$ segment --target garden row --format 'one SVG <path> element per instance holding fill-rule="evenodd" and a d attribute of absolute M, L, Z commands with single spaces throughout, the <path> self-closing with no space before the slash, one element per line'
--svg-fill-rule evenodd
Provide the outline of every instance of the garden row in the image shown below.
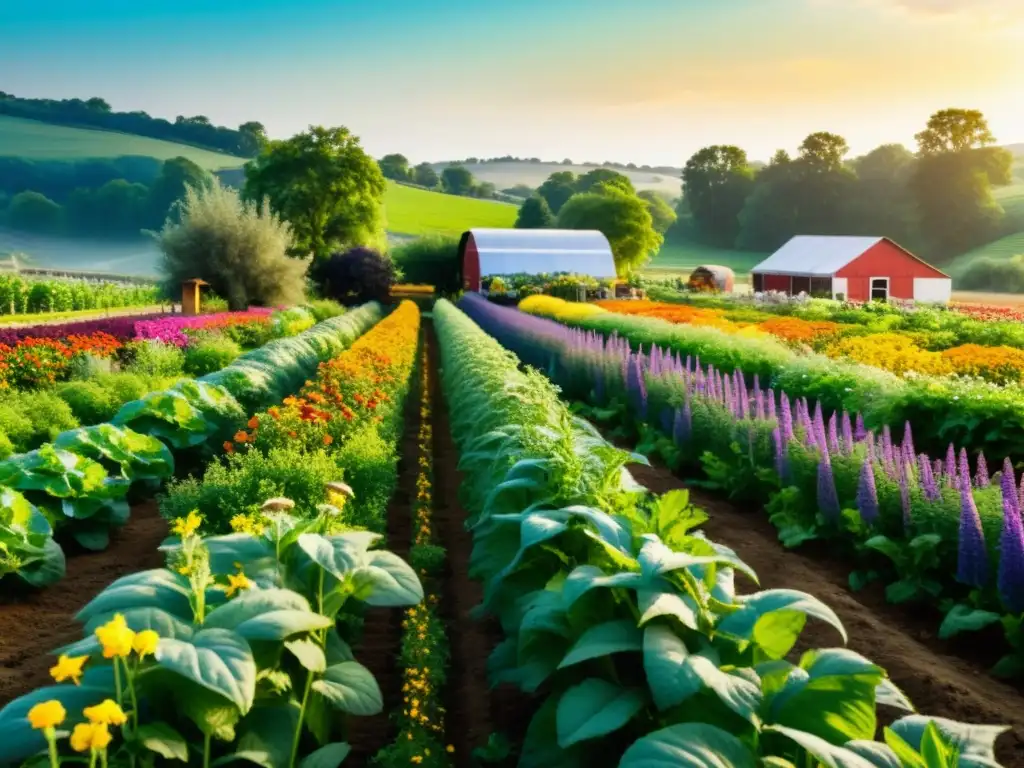
<path fill-rule="evenodd" d="M 167 567 L 128 575 L 111 584 L 80 612 L 84 639 L 63 649 L 51 673 L 56 683 L 29 693 L 0 709 L 0 761 L 18 762 L 37 754 L 54 766 L 77 755 L 107 765 L 146 764 L 160 758 L 210 766 L 243 759 L 264 766 L 338 766 L 350 752 L 351 718 L 378 714 L 384 697 L 372 673 L 355 659 L 361 615 L 366 607 L 399 607 L 420 604 L 425 594 L 413 569 L 387 550 L 377 549 L 384 509 L 397 475 L 397 438 L 418 347 L 420 312 L 407 301 L 344 351 L 336 354 L 296 394 L 258 412 L 225 445 L 228 455 L 211 463 L 201 477 L 172 483 L 161 509 L 169 516 L 196 504 L 172 524 L 173 537 L 164 544 Z"/>
<path fill-rule="evenodd" d="M 1007 460 L 993 478 L 982 453 L 972 465 L 963 450 L 934 457 L 918 452 L 909 423 L 898 437 L 886 427 L 876 434 L 845 412 L 825 419 L 821 405 L 755 386 L 749 389 L 741 376 L 697 367 L 657 348 L 647 355 L 632 352 L 626 342 L 576 330 L 472 297 L 463 300 L 468 312 L 487 330 L 526 361 L 544 368 L 571 399 L 590 404 L 589 414 L 640 438 L 646 453 L 658 452 L 673 468 L 705 476 L 706 482 L 737 500 L 766 505 L 783 543 L 790 547 L 812 540 L 829 540 L 831 552 L 843 553 L 856 568 L 850 585 L 858 589 L 874 579 L 884 581 L 891 603 L 928 603 L 946 614 L 939 636 L 944 637 L 1002 622 L 1009 651 L 994 671 L 1005 676 L 1024 675 L 1020 617 L 1024 609 L 1024 530 L 1021 523 L 1024 477 L 1018 490 L 1013 467 Z"/>
<path fill-rule="evenodd" d="M 100 309 L 153 306 L 162 303 L 162 292 L 158 286 L 83 280 L 34 280 L 15 275 L 0 275 L 0 316 L 19 315 L 34 313 L 59 313 Z"/>
<path fill-rule="evenodd" d="M 15 574 L 33 586 L 49 585 L 63 576 L 66 559 L 54 536 L 93 551 L 107 547 L 111 531 L 127 522 L 130 499 L 144 498 L 175 474 L 175 460 L 188 467 L 233 444 L 227 442 L 255 411 L 296 391 L 321 362 L 335 356 L 381 319 L 382 309 L 372 303 L 318 324 L 294 337 L 276 339 L 239 357 L 224 368 L 197 379 L 182 379 L 167 389 L 149 393 L 122 406 L 110 422 L 68 430 L 38 449 L 0 461 L 0 575 Z"/>
<path fill-rule="evenodd" d="M 743 594 L 734 582 L 737 575 L 756 581 L 755 573 L 733 553 L 695 530 L 706 518 L 680 490 L 656 498 L 633 480 L 623 465 L 644 459 L 614 448 L 562 403 L 556 389 L 537 371 L 519 369 L 520 360 L 507 352 L 459 310 L 440 300 L 433 312 L 441 344 L 443 384 L 449 401 L 460 405 L 452 414 L 452 432 L 462 454 L 463 493 L 475 542 L 469 573 L 484 583 L 484 612 L 497 618 L 507 638 L 494 651 L 488 663 L 491 683 L 510 683 L 537 696 L 536 710 L 520 750 L 519 765 L 532 767 L 602 765 L 637 766 L 780 765 L 883 766 L 996 765 L 992 744 L 1002 728 L 984 728 L 910 714 L 884 729 L 884 742 L 875 741 L 879 705 L 910 710 L 910 704 L 876 664 L 845 648 L 807 649 L 795 664 L 787 660 L 808 618 L 826 622 L 845 640 L 847 635 L 833 611 L 809 594 L 784 588 Z M 504 325 L 515 316 L 552 325 L 468 296 L 461 305 L 503 341 L 520 338 L 525 362 L 537 357 L 526 343 L 532 334 Z M 547 344 L 540 356 L 550 358 L 555 346 Z"/>
<path fill-rule="evenodd" d="M 930 454 L 943 455 L 950 443 L 975 455 L 983 451 L 996 456 L 1009 456 L 1013 462 L 1024 462 L 1024 388 L 1016 384 L 1001 386 L 968 378 L 924 376 L 900 377 L 875 367 L 814 353 L 798 353 L 780 340 L 726 333 L 714 327 L 680 324 L 661 319 L 606 312 L 585 304 L 573 304 L 550 297 L 530 297 L 519 304 L 523 311 L 553 318 L 567 325 L 604 336 L 625 339 L 635 351 L 648 350 L 655 346 L 664 351 L 725 372 L 739 371 L 750 388 L 756 377 L 765 388 L 821 404 L 827 419 L 833 413 L 859 414 L 868 428 L 880 433 L 883 427 L 912 424 L 917 446 Z"/>
<path fill-rule="evenodd" d="M 64 430 L 110 420 L 121 406 L 151 391 L 167 388 L 184 376 L 201 376 L 223 368 L 246 350 L 256 349 L 274 338 L 290 337 L 312 326 L 318 320 L 342 313 L 341 306 L 318 303 L 315 314 L 304 308 L 275 311 L 261 309 L 187 317 L 175 315 L 109 319 L 61 325 L 41 326 L 0 332 L 0 389 L 4 392 L 0 410 L 0 458 L 38 447 Z"/>

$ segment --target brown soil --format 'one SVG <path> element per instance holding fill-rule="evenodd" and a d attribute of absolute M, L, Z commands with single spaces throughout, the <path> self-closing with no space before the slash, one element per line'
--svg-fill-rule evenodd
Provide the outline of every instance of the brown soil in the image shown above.
<path fill-rule="evenodd" d="M 113 538 L 110 548 L 101 552 L 81 552 L 68 557 L 66 577 L 51 587 L 8 598 L 0 604 L 0 706 L 50 681 L 48 670 L 56 661 L 49 652 L 82 638 L 82 626 L 74 620 L 75 614 L 112 581 L 129 573 L 163 566 L 164 558 L 157 548 L 167 534 L 166 522 L 159 516 L 156 502 L 152 500 L 133 506 L 128 524 Z"/>
<path fill-rule="evenodd" d="M 371 717 L 350 717 L 346 740 L 353 746 L 347 762 L 360 766 L 368 765 L 372 757 L 392 740 L 394 729 L 390 715 L 401 707 L 402 673 L 397 664 L 401 645 L 403 610 L 394 608 L 367 608 L 361 637 L 354 651 L 355 658 L 372 672 L 383 694 L 384 708 L 382 713 Z M 412 517 L 418 471 L 418 435 L 420 424 L 419 393 L 419 369 L 414 369 L 404 408 L 403 432 L 400 444 L 397 484 L 386 511 L 386 540 L 388 549 L 407 561 L 412 534 Z"/>
<path fill-rule="evenodd" d="M 1019 690 L 988 677 L 983 667 L 971 661 L 944 653 L 942 645 L 934 638 L 935 620 L 927 624 L 906 609 L 889 604 L 877 589 L 852 594 L 848 588 L 849 565 L 828 558 L 827 553 L 787 550 L 778 542 L 777 533 L 760 509 L 742 510 L 735 505 L 707 493 L 690 488 L 692 503 L 708 512 L 710 520 L 702 527 L 710 538 L 731 548 L 759 575 L 761 588 L 791 588 L 808 592 L 836 611 L 849 635 L 848 647 L 883 667 L 922 713 L 977 724 L 1006 724 L 1012 728 L 997 741 L 997 758 L 1007 768 L 1024 767 L 1024 698 Z M 684 482 L 662 467 L 629 466 L 636 480 L 658 494 L 685 486 Z M 833 628 L 813 620 L 807 624 L 799 650 L 815 647 L 838 647 L 843 641 Z M 900 713 L 879 712 L 892 719 Z"/>
<path fill-rule="evenodd" d="M 434 519 L 442 544 L 447 549 L 448 565 L 442 608 L 451 644 L 451 657 L 446 698 L 448 742 L 455 746 L 454 765 L 458 768 L 468 768 L 474 764 L 471 755 L 474 748 L 485 746 L 492 732 L 505 734 L 513 744 L 521 743 L 536 704 L 531 698 L 504 684 L 491 691 L 487 681 L 487 658 L 503 636 L 494 622 L 478 622 L 469 614 L 482 600 L 482 586 L 467 576 L 473 536 L 464 527 L 466 514 L 457 498 L 463 475 L 457 470 L 458 453 L 451 436 L 447 406 L 436 375 L 439 357 L 432 325 L 427 321 L 427 342 L 431 350 L 434 417 L 435 499 Z"/>

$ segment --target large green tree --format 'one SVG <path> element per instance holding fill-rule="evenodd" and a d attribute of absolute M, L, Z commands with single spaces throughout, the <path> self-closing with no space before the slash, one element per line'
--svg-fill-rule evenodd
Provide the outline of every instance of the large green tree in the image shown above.
<path fill-rule="evenodd" d="M 576 194 L 562 207 L 557 220 L 558 227 L 565 229 L 593 229 L 601 231 L 609 241 L 614 255 L 617 270 L 620 276 L 628 276 L 636 272 L 661 246 L 663 238 L 655 229 L 646 202 L 634 194 L 626 191 L 614 184 L 598 184 L 591 192 Z"/>
<path fill-rule="evenodd" d="M 527 199 L 520 208 L 514 226 L 520 229 L 535 229 L 552 227 L 554 218 L 545 198 L 536 195 Z"/>
<path fill-rule="evenodd" d="M 292 255 L 325 258 L 334 250 L 360 245 L 377 246 L 383 239 L 382 199 L 387 185 L 378 165 L 362 148 L 358 139 L 344 127 L 329 128 L 315 126 L 289 139 L 271 142 L 256 159 L 246 164 L 243 197 L 251 201 L 267 200 L 271 209 L 290 225 L 294 241 Z"/>
<path fill-rule="evenodd" d="M 13 196 L 9 203 L 7 213 L 7 220 L 11 227 L 28 231 L 53 234 L 62 226 L 63 212 L 62 206 L 36 191 L 23 191 Z"/>
<path fill-rule="evenodd" d="M 579 176 L 575 186 L 575 193 L 586 193 L 592 191 L 597 185 L 606 185 L 616 187 L 627 193 L 635 193 L 635 189 L 630 179 L 623 174 L 609 168 L 595 168 Z"/>
<path fill-rule="evenodd" d="M 740 231 L 739 215 L 752 190 L 754 174 L 744 150 L 733 145 L 714 145 L 701 149 L 688 159 L 682 172 L 683 204 L 691 215 L 696 235 L 706 243 L 723 247 L 733 247 Z"/>
<path fill-rule="evenodd" d="M 471 172 L 463 166 L 459 165 L 452 165 L 443 169 L 441 179 L 444 191 L 456 195 L 470 195 L 476 182 Z"/>
<path fill-rule="evenodd" d="M 562 207 L 577 190 L 578 177 L 572 171 L 559 171 L 551 174 L 540 186 L 537 190 L 537 194 L 546 201 L 553 214 L 557 215 Z"/>
<path fill-rule="evenodd" d="M 188 188 L 208 188 L 213 182 L 212 176 L 202 168 L 187 158 L 177 157 L 165 161 L 157 178 L 150 187 L 146 205 L 148 212 L 148 223 L 151 228 L 159 228 L 167 217 L 177 215 L 171 206 L 183 199 Z"/>
<path fill-rule="evenodd" d="M 652 218 L 654 229 L 663 236 L 676 221 L 677 214 L 664 198 L 653 190 L 642 190 L 636 194 L 645 202 Z"/>
<path fill-rule="evenodd" d="M 398 153 L 394 153 L 383 156 L 380 160 L 379 164 L 381 171 L 385 178 L 403 181 L 407 181 L 410 177 L 410 168 L 408 159 L 403 155 Z"/>
<path fill-rule="evenodd" d="M 412 179 L 415 184 L 432 189 L 440 183 L 440 179 L 436 171 L 429 163 L 424 162 L 416 165 L 412 172 Z"/>
<path fill-rule="evenodd" d="M 850 164 L 857 177 L 850 209 L 850 234 L 874 235 L 885 236 L 907 245 L 916 245 L 913 199 L 909 192 L 908 182 L 914 169 L 915 157 L 907 148 L 900 144 L 885 144 L 854 160 Z"/>
<path fill-rule="evenodd" d="M 915 136 L 920 151 L 911 183 L 917 206 L 921 233 L 928 243 L 930 257 L 941 263 L 952 257 L 997 238 L 1004 212 L 992 195 L 992 186 L 1011 183 L 1013 156 L 1008 150 L 992 146 L 995 140 L 983 114 L 978 110 L 946 109 L 935 113 L 929 118 L 926 128 Z"/>

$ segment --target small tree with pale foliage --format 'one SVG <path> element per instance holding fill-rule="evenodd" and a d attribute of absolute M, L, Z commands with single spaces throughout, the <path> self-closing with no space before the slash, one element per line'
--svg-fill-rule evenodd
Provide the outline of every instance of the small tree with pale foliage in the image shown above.
<path fill-rule="evenodd" d="M 232 310 L 241 310 L 252 304 L 272 306 L 297 304 L 303 300 L 305 292 L 305 274 L 310 260 L 290 257 L 287 253 L 293 242 L 289 225 L 271 213 L 266 202 L 260 210 L 254 204 L 243 202 L 237 191 L 217 183 L 207 188 L 188 188 L 180 206 L 180 223 L 168 219 L 156 237 L 162 252 L 160 268 L 167 289 L 176 296 L 182 282 L 194 278 L 205 280 L 214 293 L 227 299 Z"/>

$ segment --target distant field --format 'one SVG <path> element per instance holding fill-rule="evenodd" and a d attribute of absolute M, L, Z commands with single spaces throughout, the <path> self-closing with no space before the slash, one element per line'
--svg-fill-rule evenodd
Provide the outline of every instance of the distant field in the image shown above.
<path fill-rule="evenodd" d="M 100 241 L 53 237 L 23 233 L 0 228 L 0 256 L 12 253 L 27 254 L 30 266 L 103 272 L 122 275 L 151 277 L 156 276 L 159 251 L 155 242 L 147 240 L 130 241 Z"/>
<path fill-rule="evenodd" d="M 750 269 L 768 256 L 768 254 L 715 248 L 697 243 L 696 242 L 666 244 L 645 268 L 643 272 L 651 277 L 687 276 L 696 267 L 702 265 L 717 265 L 732 268 L 738 280 L 745 280 Z"/>
<path fill-rule="evenodd" d="M 1024 231 L 998 240 L 980 247 L 958 257 L 944 269 L 955 279 L 961 276 L 970 266 L 974 262 L 980 258 L 1007 259 L 1016 255 L 1024 254 Z"/>
<path fill-rule="evenodd" d="M 478 180 L 493 183 L 499 190 L 509 188 L 519 184 L 524 184 L 534 188 L 539 187 L 552 173 L 567 170 L 580 175 L 594 169 L 594 166 L 568 165 L 544 163 L 537 164 L 517 162 L 470 164 L 465 166 Z M 613 169 L 628 176 L 636 188 L 658 190 L 677 197 L 681 194 L 681 168 L 672 175 L 651 172 Z M 433 165 L 439 174 L 448 164 L 447 162 Z"/>
<path fill-rule="evenodd" d="M 246 159 L 162 140 L 114 132 L 61 126 L 0 115 L 0 156 L 19 156 L 27 159 L 70 160 L 93 158 L 106 158 L 130 155 L 153 157 L 162 160 L 184 156 L 209 171 L 240 167 Z"/>
<path fill-rule="evenodd" d="M 388 232 L 404 235 L 420 235 L 432 233 L 459 234 L 473 227 L 485 227 L 502 228 L 512 227 L 519 209 L 514 205 L 493 201 L 475 199 L 428 191 L 396 184 L 389 181 L 384 203 Z"/>

